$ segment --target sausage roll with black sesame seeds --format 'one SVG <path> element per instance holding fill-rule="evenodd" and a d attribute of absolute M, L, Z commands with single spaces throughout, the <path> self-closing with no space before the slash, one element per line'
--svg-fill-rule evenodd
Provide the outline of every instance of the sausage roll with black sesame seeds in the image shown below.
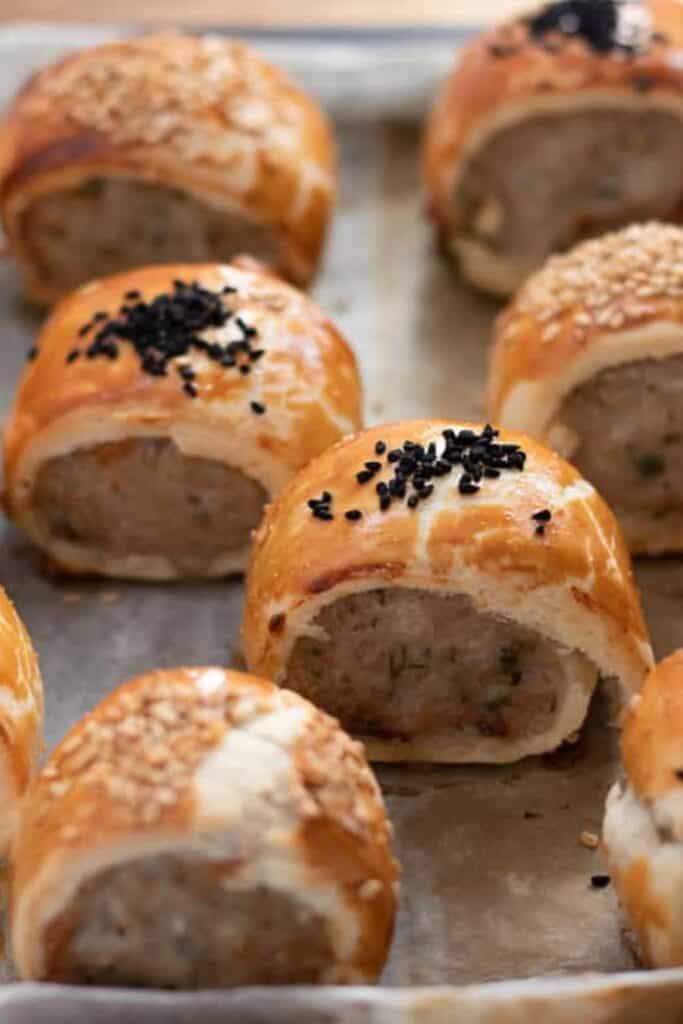
<path fill-rule="evenodd" d="M 7 510 L 59 571 L 156 580 L 221 576 L 244 569 L 251 536 L 266 503 L 300 466 L 360 424 L 361 392 L 355 360 L 342 336 L 306 296 L 245 258 L 228 265 L 176 265 L 147 268 L 88 284 L 61 302 L 45 325 L 20 386 L 4 437 Z"/>
<path fill-rule="evenodd" d="M 43 740 L 43 693 L 38 661 L 28 634 L 6 593 L 0 586 L 0 856 L 5 856 L 15 825 L 20 802 L 36 771 Z"/>
<path fill-rule="evenodd" d="M 625 778 L 615 784 L 608 795 L 603 830 L 603 847 L 606 853 L 610 874 L 630 925 L 637 937 L 641 955 L 649 966 L 662 968 L 683 966 L 683 748 L 683 650 L 678 650 L 658 664 L 649 675 L 639 696 L 633 699 L 625 718 L 621 742 Z"/>
<path fill-rule="evenodd" d="M 555 448 L 588 478 L 612 507 L 633 553 L 656 554 L 683 550 L 683 228 L 651 223 L 629 227 L 582 244 L 567 254 L 554 257 L 526 283 L 497 323 L 489 386 L 489 413 L 505 427 L 522 431 Z"/>
<path fill-rule="evenodd" d="M 149 673 L 121 686 L 72 729 L 48 761 L 25 802 L 13 848 L 11 931 L 15 961 L 21 978 L 63 982 L 189 989 L 259 984 L 374 982 L 384 965 L 392 933 L 398 885 L 398 867 L 391 853 L 391 830 L 377 785 L 361 749 L 333 720 L 300 697 L 251 676 L 218 668 L 180 668 Z"/>
<path fill-rule="evenodd" d="M 580 729 L 599 675 L 615 680 L 622 694 L 636 692 L 653 660 L 626 551 L 612 515 L 589 483 L 559 457 L 522 436 L 442 421 L 410 421 L 370 429 L 329 449 L 298 474 L 269 509 L 257 533 L 249 571 L 242 637 L 248 668 L 306 696 L 339 719 L 344 727 L 362 738 L 372 759 L 457 762 L 507 762 L 556 748 Z"/>
<path fill-rule="evenodd" d="M 488 31 L 468 45 L 441 89 L 428 122 L 424 150 L 424 176 L 429 207 L 445 246 L 458 262 L 463 276 L 477 287 L 498 295 L 508 295 L 551 254 L 590 236 L 651 217 L 677 222 L 683 218 L 683 22 L 679 0 L 554 0 L 534 11 Z"/>
<path fill-rule="evenodd" d="M 228 261 L 243 251 L 260 259 L 298 285 L 307 285 L 316 270 L 335 198 L 335 161 L 332 131 L 319 106 L 283 74 L 241 43 L 216 37 L 200 37 L 168 32 L 106 43 L 69 56 L 35 74 L 17 96 L 0 125 L 0 211 L 11 250 L 23 275 L 27 294 L 38 302 L 49 303 L 90 279 L 153 263 Z"/>

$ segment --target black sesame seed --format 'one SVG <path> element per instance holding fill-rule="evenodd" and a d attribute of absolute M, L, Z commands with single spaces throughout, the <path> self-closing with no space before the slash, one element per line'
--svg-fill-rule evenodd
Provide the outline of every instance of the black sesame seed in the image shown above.
<path fill-rule="evenodd" d="M 425 445 L 408 439 L 401 447 L 388 452 L 386 461 L 394 466 L 392 479 L 375 484 L 380 509 L 386 510 L 394 499 L 405 500 L 409 486 L 413 492 L 407 497 L 407 506 L 413 510 L 421 500 L 426 500 L 433 494 L 435 485 L 430 481 L 451 473 L 454 465 L 462 464 L 463 470 L 458 481 L 458 489 L 462 495 L 471 495 L 479 492 L 481 480 L 498 478 L 502 471 L 523 470 L 526 456 L 518 443 L 501 444 L 494 442 L 499 433 L 488 423 L 479 434 L 468 428 L 456 432 L 452 427 L 443 430 L 444 447 L 439 455 L 437 441 L 431 441 Z M 379 470 L 382 464 L 369 459 L 356 477 L 359 483 L 367 483 Z M 544 529 L 547 519 L 544 515 L 533 518 L 539 535 Z M 383 454 L 386 450 L 386 442 L 375 442 L 375 454 Z"/>
<path fill-rule="evenodd" d="M 79 349 L 75 349 L 71 350 L 68 354 L 66 358 L 66 363 L 69 364 L 73 363 L 77 359 L 78 359 L 81 353 Z"/>
<path fill-rule="evenodd" d="M 80 332 L 83 336 L 96 322 L 100 325 L 91 344 L 84 354 L 91 359 L 101 357 L 115 359 L 119 353 L 119 343 L 130 343 L 139 357 L 143 371 L 153 376 L 165 376 L 172 360 L 186 356 L 194 350 L 202 353 L 222 367 L 237 368 L 240 374 L 250 373 L 250 364 L 263 357 L 264 349 L 252 348 L 251 340 L 258 332 L 247 324 L 225 303 L 223 296 L 236 291 L 229 285 L 215 292 L 203 287 L 196 280 L 190 283 L 175 279 L 172 292 L 159 294 L 149 302 L 141 301 L 141 293 L 134 289 L 124 293 L 124 302 L 115 318 L 111 319 L 106 311 L 96 311 L 90 324 L 84 325 Z M 224 344 L 207 341 L 200 336 L 204 330 L 223 326 L 231 320 L 238 326 L 242 337 Z M 190 367 L 180 373 L 184 392 L 192 397 L 196 396 Z"/>
<path fill-rule="evenodd" d="M 312 510 L 312 515 L 316 518 L 325 521 L 329 521 L 333 519 L 333 515 L 329 509 L 323 506 L 318 506 Z"/>
<path fill-rule="evenodd" d="M 257 401 L 250 401 L 250 407 L 253 412 L 258 415 L 263 415 L 266 411 L 266 407 L 261 403 Z"/>
<path fill-rule="evenodd" d="M 84 337 L 92 328 L 95 322 L 90 321 L 79 328 L 78 333 L 77 331 L 79 337 Z"/>
<path fill-rule="evenodd" d="M 675 772 L 676 777 L 680 780 L 683 781 L 683 769 L 677 769 Z"/>
<path fill-rule="evenodd" d="M 543 536 L 545 533 L 545 524 L 541 523 L 535 527 L 535 535 L 539 536 Z"/>
<path fill-rule="evenodd" d="M 542 509 L 532 514 L 531 518 L 536 521 L 542 523 L 546 523 L 550 521 L 552 517 L 552 512 L 548 509 Z"/>
<path fill-rule="evenodd" d="M 620 28 L 619 11 L 621 0 L 555 0 L 545 5 L 537 14 L 525 19 L 531 38 L 543 45 L 547 34 L 559 34 L 566 37 L 578 38 L 595 51 L 602 54 L 617 51 L 627 56 L 639 53 L 640 45 L 624 38 Z"/>
<path fill-rule="evenodd" d="M 345 518 L 351 521 L 356 521 L 362 518 L 362 512 L 358 509 L 350 509 L 345 512 Z"/>
<path fill-rule="evenodd" d="M 322 503 L 326 503 L 327 504 L 331 503 L 332 499 L 332 494 L 328 491 L 323 491 L 321 498 Z"/>
<path fill-rule="evenodd" d="M 464 495 L 469 495 L 474 494 L 479 491 L 480 488 L 479 485 L 466 481 L 462 477 L 458 483 L 459 492 Z"/>
<path fill-rule="evenodd" d="M 610 883 L 611 879 L 609 875 L 603 874 L 595 874 L 591 876 L 590 883 L 592 888 L 599 889 L 605 889 Z"/>

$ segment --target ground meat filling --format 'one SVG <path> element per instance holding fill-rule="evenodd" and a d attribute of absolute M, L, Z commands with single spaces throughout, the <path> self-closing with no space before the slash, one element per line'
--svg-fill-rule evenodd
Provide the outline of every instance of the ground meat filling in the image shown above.
<path fill-rule="evenodd" d="M 660 360 L 648 360 L 625 364 L 605 370 L 575 390 L 564 404 L 558 419 L 579 438 L 579 444 L 570 457 L 581 473 L 593 483 L 619 517 L 645 516 L 663 520 L 683 515 L 683 355 Z"/>
<path fill-rule="evenodd" d="M 78 187 L 54 192 L 36 199 L 24 213 L 22 233 L 34 259 L 52 286 L 66 291 L 94 278 L 145 265 L 178 262 L 228 261 L 244 252 L 268 263 L 277 263 L 278 246 L 272 231 L 240 216 L 209 205 L 178 189 L 118 178 L 93 178 Z"/>
<path fill-rule="evenodd" d="M 673 220 L 681 213 L 681 181 L 670 169 L 683 165 L 683 133 L 680 119 L 666 112 L 642 112 L 613 109 L 534 117 L 524 123 L 500 129 L 468 162 L 454 199 L 463 234 L 477 240 L 519 267 L 520 279 L 543 262 L 551 252 L 564 250 L 578 240 L 632 222 L 652 219 Z"/>
<path fill-rule="evenodd" d="M 334 957 L 323 919 L 280 892 L 266 888 L 229 888 L 230 865 L 202 862 L 168 854 L 139 860 L 108 869 L 81 886 L 68 910 L 50 924 L 46 938 L 49 979 L 63 982 L 190 989 L 225 987 L 249 984 L 319 983 Z"/>
<path fill-rule="evenodd" d="M 250 533 L 260 520 L 267 495 L 260 485 L 242 473 L 216 461 L 185 456 L 167 439 L 133 439 L 122 442 L 108 443 L 49 460 L 40 468 L 34 488 L 34 506 L 51 536 L 114 556 L 139 555 L 167 556 L 182 572 L 199 571 L 224 554 L 242 549 L 249 543 Z"/>
<path fill-rule="evenodd" d="M 327 605 L 315 619 L 313 635 L 298 638 L 288 664 L 284 685 L 303 694 L 340 719 L 341 723 L 353 733 L 376 737 L 408 739 L 447 732 L 510 739 L 541 734 L 546 731 L 556 712 L 558 687 L 564 687 L 566 659 L 583 657 L 563 649 L 531 630 L 476 610 L 465 595 L 443 596 L 423 591 L 398 588 L 375 590 L 347 596 Z"/>

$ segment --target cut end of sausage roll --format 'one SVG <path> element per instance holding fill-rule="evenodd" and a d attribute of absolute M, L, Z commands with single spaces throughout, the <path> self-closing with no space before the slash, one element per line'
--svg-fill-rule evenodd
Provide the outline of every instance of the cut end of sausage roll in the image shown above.
<path fill-rule="evenodd" d="M 47 322 L 22 381 L 5 435 L 7 507 L 11 515 L 61 571 L 134 578 L 215 577 L 244 570 L 252 531 L 259 523 L 265 504 L 300 466 L 360 424 L 361 392 L 355 360 L 343 338 L 310 300 L 245 257 L 228 265 L 204 264 L 151 267 L 89 284 L 62 302 Z"/>
<path fill-rule="evenodd" d="M 459 262 L 464 276 L 479 288 L 507 296 L 553 252 L 562 251 L 582 239 L 643 219 L 680 220 L 683 215 L 683 186 L 670 169 L 683 161 L 683 71 L 673 58 L 683 39 L 680 11 L 668 0 L 617 2 L 567 4 L 561 0 L 515 21 L 497 27 L 470 44 L 439 93 L 426 134 L 425 173 L 431 208 L 446 243 Z"/>
<path fill-rule="evenodd" d="M 608 797 L 603 830 L 603 842 L 612 878 L 629 923 L 637 937 L 643 958 L 652 967 L 680 967 L 683 963 L 683 720 L 683 651 L 679 650 L 662 661 L 648 676 L 640 696 L 632 701 L 625 720 L 622 738 L 622 750 L 626 779 L 613 787 Z"/>
<path fill-rule="evenodd" d="M 683 386 L 683 228 L 652 223 L 628 228 L 582 245 L 563 256 L 555 257 L 528 281 L 498 321 L 491 369 L 489 410 L 503 425 L 524 431 L 557 448 L 596 487 L 615 512 L 632 552 L 652 554 L 680 550 L 683 544 L 683 414 L 680 409 Z"/>
<path fill-rule="evenodd" d="M 393 740 L 412 744 L 411 756 L 426 760 L 447 758 L 457 736 L 458 760 L 509 760 L 555 748 L 581 728 L 599 673 L 586 657 L 504 617 L 476 610 L 469 596 L 454 594 L 443 596 L 427 590 L 384 588 L 345 596 L 324 607 L 311 624 L 310 633 L 297 639 L 283 677 L 283 683 L 326 709 L 366 742 L 375 756 L 401 755 Z"/>
<path fill-rule="evenodd" d="M 267 496 L 262 486 L 242 472 L 214 460 L 184 456 L 168 438 L 148 438 L 114 442 L 76 451 L 51 459 L 41 466 L 34 483 L 34 511 L 46 536 L 82 549 L 85 557 L 95 560 L 134 560 L 159 558 L 171 565 L 179 576 L 200 576 L 232 552 L 240 556 L 249 545 L 251 533 L 261 519 Z"/>
<path fill-rule="evenodd" d="M 273 267 L 278 267 L 281 245 L 273 228 L 249 218 L 243 212 L 202 201 L 188 190 L 121 178 L 92 177 L 77 186 L 41 195 L 28 205 L 21 220 L 22 243 L 34 264 L 36 273 L 56 295 L 65 294 L 84 282 L 126 270 L 153 264 L 183 262 L 225 262 L 246 253 Z"/>
<path fill-rule="evenodd" d="M 21 802 L 37 770 L 43 742 L 43 688 L 37 658 L 26 630 L 4 590 L 0 586 L 0 857 L 5 855 L 14 832 Z"/>
<path fill-rule="evenodd" d="M 599 676 L 615 680 L 625 695 L 638 690 L 652 659 L 625 549 L 611 514 L 590 485 L 557 456 L 519 435 L 500 435 L 493 428 L 433 421 L 416 421 L 377 427 L 342 442 L 300 471 L 269 509 L 257 534 L 248 578 L 243 637 L 248 666 L 315 701 L 363 740 L 372 759 L 457 762 L 504 762 L 554 749 L 579 731 Z"/>
<path fill-rule="evenodd" d="M 262 260 L 296 284 L 307 285 L 316 272 L 335 198 L 335 158 L 332 131 L 320 107 L 284 75 L 248 48 L 231 40 L 168 32 L 106 43 L 71 55 L 35 74 L 18 94 L 0 125 L 0 211 L 9 243 L 32 299 L 48 303 L 90 279 L 155 262 L 229 260 L 243 251 Z"/>
<path fill-rule="evenodd" d="M 62 982 L 192 989 L 258 984 L 374 982 L 386 959 L 395 911 L 398 869 L 391 852 L 390 829 L 379 790 L 360 748 L 328 717 L 300 697 L 256 678 L 215 668 L 156 671 L 119 688 L 70 732 L 49 760 L 26 801 L 13 850 L 12 941 L 21 977 Z"/>
<path fill-rule="evenodd" d="M 171 989 L 225 988 L 242 985 L 315 984 L 325 977 L 334 956 L 325 916 L 297 899 L 265 885 L 242 889 L 220 885 L 221 868 L 183 853 L 166 853 L 139 859 L 104 870 L 80 887 L 77 901 L 50 924 L 45 941 L 50 950 L 51 978 L 60 982 Z"/>

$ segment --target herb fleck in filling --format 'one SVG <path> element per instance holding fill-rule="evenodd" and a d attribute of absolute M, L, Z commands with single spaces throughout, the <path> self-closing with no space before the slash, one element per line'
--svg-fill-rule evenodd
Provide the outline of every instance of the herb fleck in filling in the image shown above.
<path fill-rule="evenodd" d="M 641 477 L 648 478 L 658 475 L 664 471 L 665 467 L 665 460 L 661 455 L 655 452 L 644 452 L 642 453 L 634 453 L 633 457 L 633 461 L 636 468 Z"/>
<path fill-rule="evenodd" d="M 369 459 L 355 475 L 359 485 L 369 484 L 385 467 L 393 467 L 393 476 L 387 481 L 378 481 L 374 488 L 380 512 L 388 510 L 393 503 L 405 501 L 408 508 L 413 509 L 421 502 L 429 499 L 434 491 L 437 479 L 459 469 L 458 490 L 462 496 L 477 494 L 484 480 L 498 478 L 503 471 L 523 471 L 527 455 L 518 444 L 503 444 L 496 442 L 499 432 L 488 423 L 480 433 L 467 429 L 456 432 L 452 427 L 442 431 L 443 446 L 439 452 L 435 440 L 425 446 L 410 440 L 404 441 L 402 447 L 387 451 L 385 441 L 378 441 L 373 449 L 376 456 L 386 455 L 384 465 L 376 459 Z M 328 521 L 334 518 L 331 508 L 332 496 L 327 492 L 329 500 L 311 499 L 307 502 L 314 517 Z M 363 517 L 359 509 L 352 509 L 343 513 L 348 520 L 356 521 Z M 546 509 L 538 526 L 543 526 Z"/>
<path fill-rule="evenodd" d="M 253 364 L 264 355 L 264 350 L 252 344 L 258 333 L 226 304 L 226 297 L 237 290 L 227 285 L 218 291 L 207 289 L 195 281 L 190 283 L 175 280 L 172 293 L 159 294 L 149 302 L 143 301 L 137 289 L 126 292 L 124 303 L 113 318 L 105 311 L 98 311 L 77 333 L 82 339 L 95 331 L 92 341 L 85 349 L 74 348 L 67 355 L 66 362 L 70 364 L 81 358 L 118 358 L 120 344 L 126 342 L 134 348 L 144 372 L 152 376 L 166 376 L 172 363 L 180 379 L 183 391 L 191 398 L 197 397 L 196 371 L 187 362 L 177 362 L 193 352 L 199 352 L 226 369 L 234 369 L 241 374 L 249 374 Z M 237 327 L 240 337 L 225 344 L 209 341 L 201 336 L 202 332 L 223 326 L 230 321 Z M 249 406 L 254 414 L 261 415 L 267 410 L 262 402 L 252 401 Z"/>

